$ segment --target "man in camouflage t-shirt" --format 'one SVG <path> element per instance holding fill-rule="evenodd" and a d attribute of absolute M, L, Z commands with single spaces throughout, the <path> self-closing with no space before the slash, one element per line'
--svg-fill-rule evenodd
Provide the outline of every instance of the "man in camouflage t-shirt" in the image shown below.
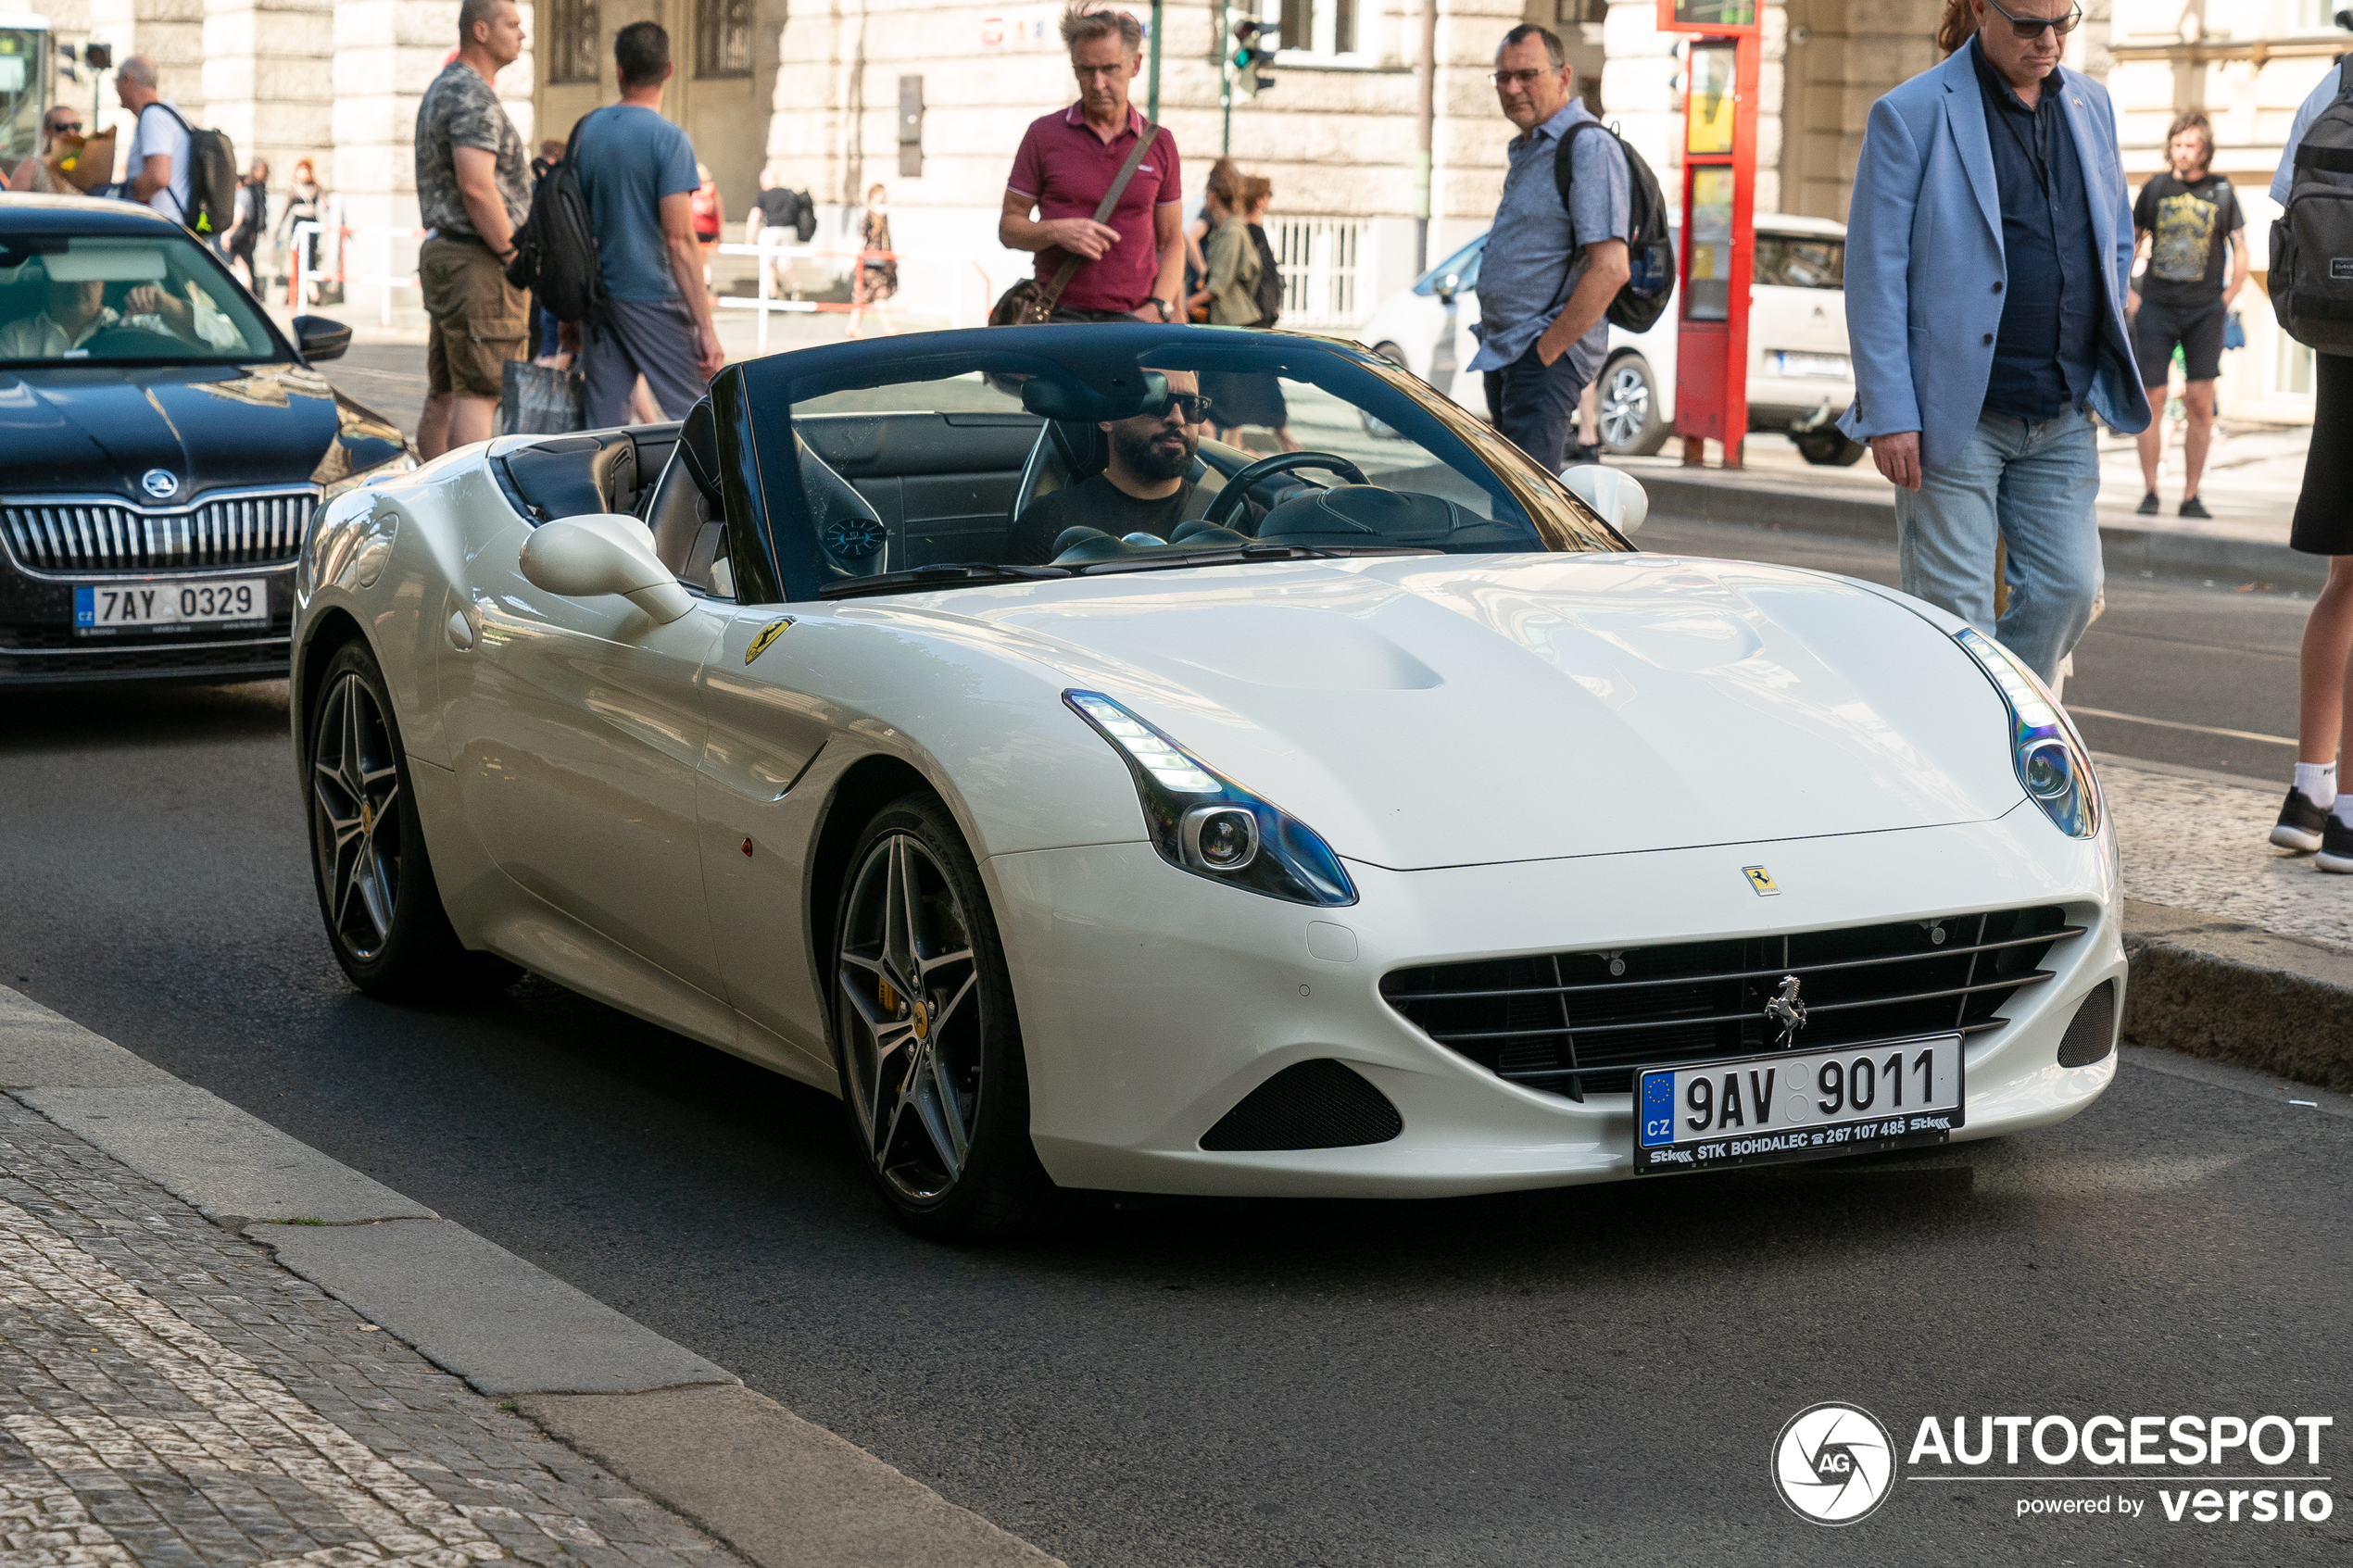
<path fill-rule="evenodd" d="M 414 140 L 417 185 L 422 223 L 432 232 L 420 251 L 419 274 L 431 327 L 428 395 L 418 432 L 418 447 L 425 458 L 493 435 L 505 362 L 528 358 L 528 295 L 507 283 L 503 269 L 514 257 L 513 235 L 529 212 L 530 177 L 523 143 L 491 86 L 496 73 L 520 56 L 525 38 L 514 0 L 462 0 L 458 56 L 430 84 L 420 106 Z"/>

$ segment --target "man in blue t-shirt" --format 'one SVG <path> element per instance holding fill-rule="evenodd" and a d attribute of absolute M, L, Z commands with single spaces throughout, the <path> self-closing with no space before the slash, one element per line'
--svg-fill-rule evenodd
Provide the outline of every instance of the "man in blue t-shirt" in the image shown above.
<path fill-rule="evenodd" d="M 725 361 L 702 283 L 702 255 L 693 228 L 691 199 L 699 183 L 692 144 L 686 133 L 658 112 L 663 87 L 673 71 L 668 33 L 657 23 L 641 21 L 621 28 L 614 44 L 622 102 L 592 113 L 579 131 L 577 163 L 595 232 L 609 307 L 607 320 L 581 325 L 586 420 L 591 428 L 625 423 L 636 377 L 641 374 L 667 418 L 682 419 Z"/>

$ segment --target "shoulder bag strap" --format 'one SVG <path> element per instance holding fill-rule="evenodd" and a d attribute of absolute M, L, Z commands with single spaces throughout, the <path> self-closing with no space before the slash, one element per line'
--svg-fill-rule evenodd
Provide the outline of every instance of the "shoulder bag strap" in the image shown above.
<path fill-rule="evenodd" d="M 148 109 L 161 108 L 174 119 L 190 137 L 190 161 L 193 161 L 193 142 L 194 129 L 177 110 L 158 98 L 151 101 L 134 120 L 134 140 L 137 133 L 137 126 Z M 171 182 L 168 180 L 163 189 L 182 209 L 183 225 L 187 220 L 186 204 L 171 187 Z M 193 181 L 193 170 L 174 170 L 175 178 L 184 173 Z M 132 170 L 132 177 L 136 177 L 138 170 Z"/>
<path fill-rule="evenodd" d="M 1141 162 L 1160 135 L 1160 127 L 1147 119 L 1144 129 L 1093 214 L 1093 222 L 1106 223 Z M 1038 295 L 1040 314 L 1051 313 L 1085 258 L 1066 252 L 1063 262 Z"/>

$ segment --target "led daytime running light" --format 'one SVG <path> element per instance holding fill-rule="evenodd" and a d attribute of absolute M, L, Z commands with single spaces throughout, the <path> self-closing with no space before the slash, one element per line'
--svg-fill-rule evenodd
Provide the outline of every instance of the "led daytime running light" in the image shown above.
<path fill-rule="evenodd" d="M 1955 637 L 2001 693 L 2011 720 L 2014 770 L 2028 796 L 2062 831 L 2081 839 L 2095 836 L 2099 827 L 2100 802 L 2095 775 L 2078 734 L 2037 678 L 2005 647 L 1972 628 L 1963 628 Z"/>

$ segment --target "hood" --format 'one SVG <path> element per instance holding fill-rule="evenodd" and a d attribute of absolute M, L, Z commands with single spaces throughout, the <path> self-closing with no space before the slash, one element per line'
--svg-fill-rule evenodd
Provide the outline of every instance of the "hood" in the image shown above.
<path fill-rule="evenodd" d="M 338 395 L 317 372 L 291 362 L 259 365 L 115 368 L 94 364 L 0 370 L 0 495 L 54 492 L 111 494 L 147 507 L 182 503 L 205 490 L 311 481 L 325 468 L 348 472 L 345 435 L 356 427 L 389 430 L 381 420 Z M 177 492 L 159 498 L 141 489 L 142 475 L 162 468 L 181 482 Z M 384 457 L 398 451 L 396 432 Z"/>
<path fill-rule="evenodd" d="M 1758 565 L 1632 554 L 1394 559 L 1241 567 L 941 595 L 938 608 L 1031 633 L 1028 651 L 1133 708 L 1231 777 L 1306 821 L 1344 856 L 1398 870 L 1918 828 L 1996 818 L 2020 802 L 2001 699 L 1964 650 L 1898 602 L 1836 578 Z"/>

